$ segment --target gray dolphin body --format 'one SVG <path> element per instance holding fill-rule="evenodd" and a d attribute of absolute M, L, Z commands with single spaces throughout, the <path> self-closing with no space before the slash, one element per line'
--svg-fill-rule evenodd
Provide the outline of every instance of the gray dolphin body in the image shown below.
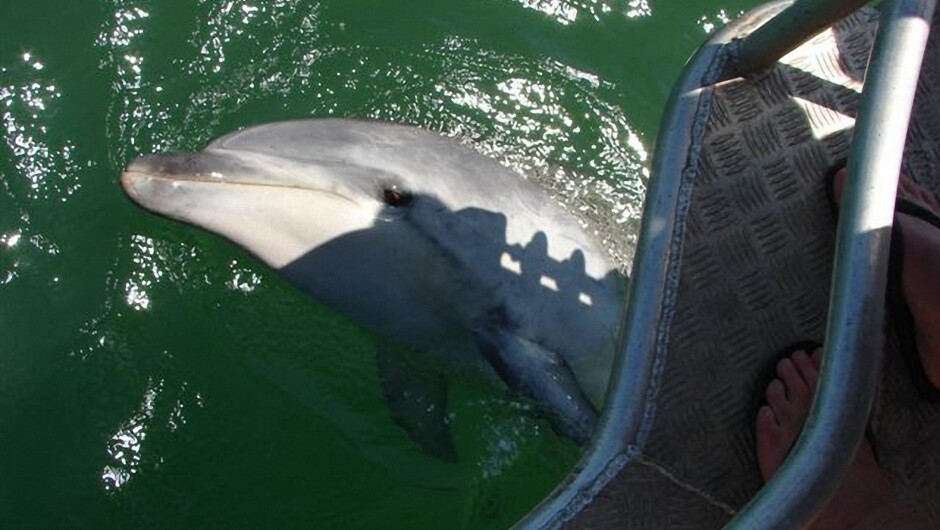
<path fill-rule="evenodd" d="M 438 352 L 453 359 L 487 363 L 512 390 L 535 401 L 549 413 L 557 430 L 580 444 L 589 440 L 606 387 L 623 308 L 624 278 L 611 263 L 606 252 L 545 191 L 492 160 L 448 138 L 413 127 L 351 120 L 316 119 L 259 125 L 216 139 L 201 152 L 152 155 L 131 161 L 120 179 L 126 193 L 142 207 L 224 236 L 248 250 L 304 290 L 361 325 L 412 348 Z M 434 407 L 411 404 L 410 434 L 430 429 L 420 423 L 443 423 L 443 415 L 431 420 L 422 416 Z"/>

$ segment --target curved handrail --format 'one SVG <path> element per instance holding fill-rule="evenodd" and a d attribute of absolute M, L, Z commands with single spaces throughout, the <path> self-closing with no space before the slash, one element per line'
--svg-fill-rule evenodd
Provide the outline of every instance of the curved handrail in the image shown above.
<path fill-rule="evenodd" d="M 666 331 L 659 324 L 676 305 L 667 299 L 675 297 L 680 251 L 675 245 L 677 232 L 685 227 L 676 223 L 677 211 L 688 209 L 692 186 L 686 181 L 688 161 L 696 159 L 700 144 L 701 131 L 707 120 L 710 87 L 727 69 L 726 45 L 738 34 L 733 28 L 749 21 L 763 19 L 769 10 L 780 11 L 782 2 L 776 2 L 750 12 L 746 18 L 719 31 L 693 55 L 673 89 L 660 127 L 660 137 L 653 155 L 651 176 L 630 283 L 629 303 L 624 321 L 621 345 L 616 356 L 605 403 L 595 436 L 578 465 L 550 495 L 513 527 L 517 530 L 531 530 L 557 527 L 569 519 L 594 498 L 597 493 L 636 453 L 635 447 L 643 444 L 651 419 L 647 409 L 658 389 Z M 686 158 L 672 155 L 685 152 Z"/>
<path fill-rule="evenodd" d="M 741 40 L 735 61 L 737 73 L 747 74 L 771 65 L 786 54 L 834 23 L 867 4 L 869 0 L 797 0 L 787 9 Z"/>
<path fill-rule="evenodd" d="M 887 258 L 895 190 L 907 123 L 935 0 L 899 0 L 888 2 L 868 72 L 841 210 L 825 358 L 816 399 L 804 432 L 780 471 L 728 525 L 727 529 L 800 528 L 811 520 L 837 485 L 864 431 L 878 374 Z M 685 179 L 689 161 L 697 155 L 701 130 L 707 118 L 709 85 L 730 76 L 760 68 L 866 2 L 857 0 L 800 0 L 734 46 L 726 46 L 750 20 L 738 20 L 716 34 L 695 53 L 672 91 L 657 142 L 630 289 L 630 302 L 624 322 L 624 331 L 597 434 L 577 467 L 555 491 L 513 528 L 526 530 L 558 527 L 577 513 L 637 454 L 645 441 L 661 375 L 664 338 L 674 305 L 671 300 L 677 280 L 682 223 L 676 223 L 677 213 L 689 207 L 691 189 Z M 785 1 L 765 5 L 745 15 L 751 20 L 764 20 L 770 10 L 780 11 Z M 687 152 L 686 158 L 669 156 L 678 152 Z M 733 47 L 734 64 L 728 60 Z"/>
<path fill-rule="evenodd" d="M 825 349 L 816 398 L 802 433 L 783 466 L 725 528 L 729 530 L 748 529 L 799 529 L 810 523 L 835 490 L 851 463 L 866 426 L 879 374 L 883 339 L 881 334 L 889 248 L 896 191 L 910 113 L 936 0 L 891 0 L 884 12 L 869 65 L 851 150 L 846 185 L 842 195 Z"/>

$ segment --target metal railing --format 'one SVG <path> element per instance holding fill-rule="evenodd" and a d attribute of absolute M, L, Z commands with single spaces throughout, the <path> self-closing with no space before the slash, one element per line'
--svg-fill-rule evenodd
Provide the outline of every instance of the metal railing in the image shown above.
<path fill-rule="evenodd" d="M 880 371 L 883 313 L 891 232 L 898 179 L 911 109 L 936 0 L 893 0 L 886 2 L 867 72 L 849 158 L 848 173 L 841 201 L 825 348 L 817 393 L 803 432 L 783 465 L 755 497 L 725 528 L 730 529 L 798 529 L 808 525 L 838 487 L 841 478 L 850 465 L 864 433 Z M 754 50 L 748 57 L 762 57 L 760 50 L 745 43 L 741 48 Z M 814 6 L 822 2 L 806 1 Z"/>
<path fill-rule="evenodd" d="M 735 62 L 739 73 L 744 74 L 756 71 L 769 66 L 807 40 L 869 2 L 865 0 L 799 0 L 783 12 L 770 20 L 741 41 Z"/>
<path fill-rule="evenodd" d="M 802 435 L 773 479 L 727 524 L 726 529 L 799 529 L 810 523 L 837 487 L 842 474 L 848 469 L 865 429 L 878 376 L 888 251 L 898 177 L 909 116 L 936 0 L 886 0 L 866 77 L 841 205 L 824 356 L 817 394 Z M 725 51 L 735 34 L 723 29 L 695 53 L 672 91 L 653 158 L 652 173 L 634 265 L 623 340 L 614 365 L 608 396 L 596 436 L 575 471 L 544 501 L 514 527 L 527 530 L 558 527 L 584 507 L 644 444 L 650 428 L 646 412 L 661 374 L 666 331 L 658 324 L 673 307 L 680 259 L 673 242 L 684 228 L 675 220 L 688 209 L 692 187 L 687 178 L 687 161 L 697 158 L 712 84 L 732 76 L 746 75 L 762 69 L 867 2 L 863 0 L 798 0 L 735 44 L 733 63 L 727 63 Z M 774 7 L 766 6 L 750 13 L 757 17 Z M 666 156 L 685 151 L 686 157 Z"/>

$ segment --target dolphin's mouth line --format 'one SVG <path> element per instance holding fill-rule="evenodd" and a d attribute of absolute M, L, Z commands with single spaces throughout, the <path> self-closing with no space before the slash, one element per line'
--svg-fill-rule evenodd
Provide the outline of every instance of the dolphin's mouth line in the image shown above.
<path fill-rule="evenodd" d="M 242 182 L 226 180 L 211 176 L 195 175 L 185 177 L 175 176 L 165 176 L 131 170 L 124 170 L 121 175 L 122 186 L 129 192 L 133 185 L 126 179 L 143 178 L 165 181 L 173 183 L 184 183 L 188 182 L 204 184 L 251 187 L 256 188 L 267 188 L 289 190 L 294 190 L 336 197 L 352 204 L 357 204 L 354 200 L 338 192 L 325 189 L 304 187 L 295 185 L 254 182 Z"/>

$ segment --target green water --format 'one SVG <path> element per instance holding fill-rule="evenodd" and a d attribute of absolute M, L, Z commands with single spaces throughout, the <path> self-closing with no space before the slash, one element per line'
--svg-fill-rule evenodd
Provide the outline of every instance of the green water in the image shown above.
<path fill-rule="evenodd" d="M 249 124 L 305 116 L 358 116 L 413 123 L 461 137 L 512 167 L 588 187 L 609 198 L 616 222 L 635 223 L 646 179 L 644 169 L 668 91 L 687 57 L 715 25 L 757 3 L 741 0 L 690 2 L 592 0 L 230 1 L 107 0 L 82 2 L 4 0 L 0 12 L 0 108 L 4 140 L 0 146 L 0 529 L 95 528 L 500 528 L 509 526 L 551 490 L 577 460 L 579 451 L 481 374 L 451 373 L 450 412 L 460 462 L 447 464 L 421 454 L 388 414 L 377 381 L 373 352 L 380 341 L 292 288 L 247 255 L 217 237 L 148 214 L 126 201 L 115 181 L 121 166 L 137 154 L 169 149 L 198 149 L 214 137 Z"/>

